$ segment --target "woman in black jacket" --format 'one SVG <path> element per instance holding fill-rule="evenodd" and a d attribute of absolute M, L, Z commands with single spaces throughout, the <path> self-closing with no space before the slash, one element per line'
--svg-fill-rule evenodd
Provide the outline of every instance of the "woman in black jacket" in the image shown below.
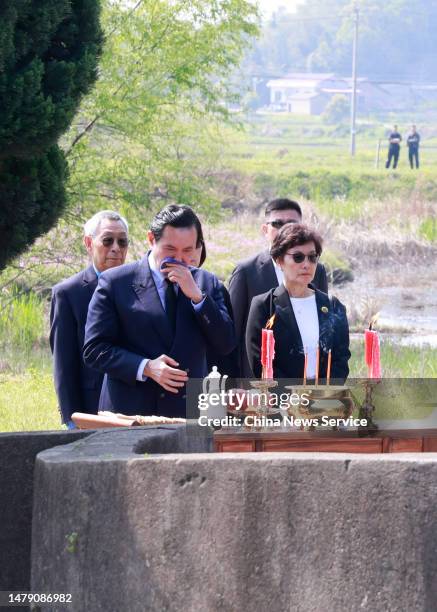
<path fill-rule="evenodd" d="M 280 267 L 283 274 L 283 282 L 276 288 L 253 298 L 249 312 L 246 336 L 246 343 L 249 362 L 256 378 L 261 376 L 261 342 L 262 330 L 271 316 L 275 315 L 273 327 L 275 342 L 275 357 L 273 363 L 273 373 L 275 378 L 303 379 L 304 372 L 305 354 L 307 355 L 307 381 L 316 377 L 316 361 L 319 354 L 319 379 L 326 379 L 329 350 L 331 353 L 331 382 L 343 383 L 349 374 L 348 361 L 350 357 L 348 324 L 345 307 L 335 298 L 329 298 L 327 294 L 312 288 L 311 284 L 322 249 L 322 239 L 318 233 L 301 224 L 287 224 L 280 230 L 271 247 L 271 256 Z"/>

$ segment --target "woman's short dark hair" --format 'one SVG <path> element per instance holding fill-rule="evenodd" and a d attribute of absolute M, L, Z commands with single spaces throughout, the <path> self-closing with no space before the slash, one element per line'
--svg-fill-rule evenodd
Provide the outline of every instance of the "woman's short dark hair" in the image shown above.
<path fill-rule="evenodd" d="M 297 246 L 301 246 L 310 242 L 314 243 L 317 255 L 322 254 L 322 245 L 323 241 L 319 233 L 307 226 L 302 224 L 295 224 L 289 223 L 282 227 L 274 239 L 270 251 L 270 255 L 275 261 L 283 257 L 290 248 Z"/>
<path fill-rule="evenodd" d="M 196 245 L 199 246 L 204 242 L 202 227 L 199 219 L 195 213 L 189 206 L 185 205 L 170 204 L 158 212 L 152 220 L 150 227 L 150 230 L 153 234 L 156 241 L 160 240 L 166 226 L 169 225 L 176 228 L 186 228 L 195 227 L 197 232 L 197 238 Z"/>

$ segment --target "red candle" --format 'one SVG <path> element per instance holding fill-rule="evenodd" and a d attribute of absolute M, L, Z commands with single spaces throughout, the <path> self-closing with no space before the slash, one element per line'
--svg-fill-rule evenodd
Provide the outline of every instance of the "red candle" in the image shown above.
<path fill-rule="evenodd" d="M 274 348 L 275 346 L 275 340 L 272 329 L 275 319 L 275 314 L 266 322 L 266 327 L 262 329 L 261 359 L 262 369 L 262 378 L 269 379 L 273 379 L 273 361 L 275 354 Z"/>
<path fill-rule="evenodd" d="M 371 378 L 381 378 L 382 372 L 381 374 L 380 351 L 380 346 L 378 334 L 375 331 L 374 334 L 372 346 L 372 363 Z"/>
<path fill-rule="evenodd" d="M 263 368 L 263 377 L 267 379 L 273 379 L 273 361 L 275 353 L 274 351 L 275 343 L 274 335 L 272 330 L 263 328 L 262 331 L 261 361 Z"/>
<path fill-rule="evenodd" d="M 365 360 L 368 371 L 368 378 L 381 378 L 380 347 L 379 338 L 376 331 L 369 329 L 365 331 Z"/>
<path fill-rule="evenodd" d="M 267 345 L 267 329 L 262 329 L 262 333 L 261 354 L 261 362 L 263 366 L 264 368 L 266 363 Z"/>
<path fill-rule="evenodd" d="M 331 349 L 330 349 L 328 353 L 327 373 L 327 385 L 330 385 L 331 369 L 332 354 Z"/>
<path fill-rule="evenodd" d="M 373 342 L 375 333 L 370 329 L 365 329 L 365 362 L 367 366 L 368 370 L 368 377 L 371 378 L 372 362 Z"/>

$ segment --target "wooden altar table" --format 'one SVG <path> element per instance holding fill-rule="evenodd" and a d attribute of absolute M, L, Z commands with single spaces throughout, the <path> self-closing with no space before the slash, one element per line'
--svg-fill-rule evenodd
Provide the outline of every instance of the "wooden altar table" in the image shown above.
<path fill-rule="evenodd" d="M 316 431 L 308 432 L 292 430 L 292 431 L 256 430 L 231 427 L 218 430 L 214 433 L 214 447 L 216 452 L 331 452 L 354 453 L 387 453 L 410 452 L 437 452 L 437 429 L 405 430 L 393 430 L 379 431 L 361 438 L 357 431 Z"/>

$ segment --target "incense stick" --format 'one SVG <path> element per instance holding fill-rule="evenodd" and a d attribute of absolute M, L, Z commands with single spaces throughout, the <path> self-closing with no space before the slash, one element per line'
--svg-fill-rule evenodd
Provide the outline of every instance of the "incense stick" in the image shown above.
<path fill-rule="evenodd" d="M 327 384 L 329 387 L 330 383 L 331 373 L 331 367 L 332 355 L 331 348 L 328 353 L 327 373 Z"/>

